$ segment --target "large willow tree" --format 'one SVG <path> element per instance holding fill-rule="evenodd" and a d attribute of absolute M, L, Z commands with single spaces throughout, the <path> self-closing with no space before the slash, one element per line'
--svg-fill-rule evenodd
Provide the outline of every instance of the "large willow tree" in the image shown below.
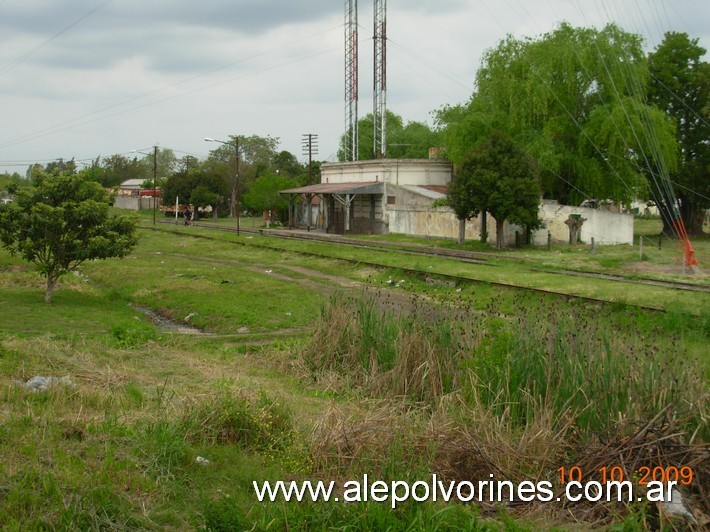
<path fill-rule="evenodd" d="M 540 163 L 544 196 L 570 205 L 591 198 L 625 202 L 647 195 L 647 173 L 649 167 L 654 169 L 674 167 L 676 154 L 673 124 L 659 110 L 643 103 L 649 76 L 640 37 L 625 32 L 612 24 L 601 30 L 578 28 L 563 23 L 555 30 L 538 38 L 515 39 L 511 35 L 486 53 L 477 74 L 475 91 L 468 104 L 446 107 L 438 111 L 437 120 L 443 131 L 445 145 L 453 162 L 460 162 L 477 142 L 494 130 L 504 131 Z"/>

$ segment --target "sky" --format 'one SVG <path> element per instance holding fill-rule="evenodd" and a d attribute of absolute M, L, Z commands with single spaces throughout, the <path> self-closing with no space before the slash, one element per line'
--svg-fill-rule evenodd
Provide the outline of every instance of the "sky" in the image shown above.
<path fill-rule="evenodd" d="M 0 172 L 24 174 L 32 162 L 46 163 L 61 158 L 87 164 L 101 156 L 151 151 L 152 146 L 173 150 L 177 157 L 191 155 L 203 159 L 218 145 L 204 141 L 205 136 L 226 141 L 232 135 L 278 137 L 281 148 L 305 161 L 301 146 L 302 134 L 318 134 L 318 160 L 337 161 L 337 146 L 344 129 L 344 0 L 0 0 Z M 387 107 L 406 121 L 433 123 L 433 112 L 445 105 L 463 103 L 470 98 L 483 53 L 509 34 L 519 38 L 541 36 L 565 21 L 575 26 L 601 28 L 610 21 L 644 38 L 646 51 L 653 51 L 667 31 L 684 32 L 710 50 L 710 0 L 388 0 L 387 5 Z M 359 0 L 359 117 L 372 112 L 373 30 L 372 2 Z"/>

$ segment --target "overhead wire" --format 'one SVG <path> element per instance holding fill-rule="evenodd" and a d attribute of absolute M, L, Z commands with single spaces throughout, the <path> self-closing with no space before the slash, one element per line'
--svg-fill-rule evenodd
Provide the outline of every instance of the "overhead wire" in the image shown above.
<path fill-rule="evenodd" d="M 195 80 L 255 59 L 285 48 L 291 47 L 295 44 L 321 36 L 343 25 L 338 25 L 302 38 L 288 42 L 259 53 L 183 79 L 148 92 L 110 105 L 70 120 L 57 123 L 53 125 L 0 144 L 0 148 L 6 148 L 88 124 L 161 103 L 186 95 L 191 94 L 252 75 L 246 74 L 170 96 L 144 104 L 127 108 L 115 113 L 102 115 L 101 114 L 112 109 L 116 109 Z M 253 74 L 257 74 L 299 62 L 306 59 L 332 52 L 333 48 L 324 52 L 321 52 L 299 59 L 256 71 Z M 101 115 L 91 120 L 84 120 L 95 115 Z"/>
<path fill-rule="evenodd" d="M 642 112 L 640 117 L 642 133 L 646 136 L 646 142 L 650 141 L 650 147 L 658 175 L 654 170 L 653 165 L 647 162 L 649 172 L 660 196 L 656 202 L 660 213 L 665 211 L 665 219 L 671 222 L 670 226 L 674 229 L 684 253 L 684 265 L 689 267 L 695 265 L 697 261 L 684 224 L 670 178 L 670 173 L 662 151 L 658 137 L 647 112 Z M 628 65 L 624 65 L 616 58 L 621 70 L 626 66 L 626 71 L 632 86 L 637 92 L 637 96 L 645 100 L 645 95 L 640 81 Z M 641 18 L 649 35 L 650 33 L 645 17 L 641 14 Z M 604 58 L 601 58 L 607 68 Z M 637 131 L 632 127 L 635 135 Z"/>
<path fill-rule="evenodd" d="M 633 191 L 618 172 L 614 166 L 610 164 L 602 151 L 587 134 L 573 115 L 564 105 L 544 79 L 540 76 L 537 76 L 540 80 L 553 95 L 565 112 L 568 115 L 575 125 L 591 144 L 595 150 L 599 154 L 609 167 L 617 176 L 622 182 L 629 192 L 633 192 Z M 644 160 L 648 163 L 648 167 L 653 179 L 656 180 L 656 175 L 652 170 L 652 166 L 649 161 L 648 156 L 643 150 L 643 146 L 634 129 L 633 125 L 629 119 L 626 109 L 623 105 L 623 101 L 619 96 L 619 100 L 629 123 L 634 134 L 637 138 L 637 143 L 641 149 Z M 654 152 L 656 153 L 656 158 L 665 169 L 666 171 L 666 175 L 668 175 L 662 155 L 662 151 L 658 142 L 657 136 L 653 135 L 649 139 Z M 650 125 L 650 120 L 645 121 L 641 119 L 642 129 L 646 129 L 645 133 L 648 135 L 649 131 L 652 131 L 652 127 L 650 130 L 646 127 Z M 637 89 L 640 87 L 640 83 L 636 83 L 635 95 L 641 98 L 640 102 L 644 100 L 644 95 Z M 687 236 L 681 222 L 681 228 L 679 228 L 679 238 L 687 240 Z M 494 20 L 502 27 L 502 26 L 498 20 L 485 3 L 485 1 L 483 1 L 484 6 L 489 12 Z M 519 5 L 518 8 L 526 13 L 527 20 L 532 18 L 524 6 Z M 555 172 L 551 173 L 571 185 L 571 183 Z M 505 2 L 512 11 L 518 13 L 508 0 Z M 664 183 L 660 183 L 662 190 L 667 190 L 668 183 L 666 182 L 664 187 Z M 620 131 L 618 125 L 614 121 L 614 125 L 620 135 Z M 529 65 L 533 74 L 537 75 L 532 65 Z M 610 17 L 609 17 L 607 12 L 607 20 L 614 20 Z M 618 91 L 615 86 L 614 89 L 618 97 Z M 609 76 L 613 85 L 613 80 L 609 72 Z M 678 223 L 673 223 L 672 226 L 676 227 Z M 584 10 L 580 7 L 580 12 L 584 13 Z M 573 187 L 578 191 L 581 190 L 577 187 Z M 605 108 L 609 114 L 609 111 L 605 104 Z M 670 218 L 666 212 L 666 219 Z M 598 51 L 601 56 L 601 52 L 598 49 Z M 585 196 L 589 197 L 586 193 Z M 661 210 L 659 207 L 659 213 Z"/>
<path fill-rule="evenodd" d="M 445 70 L 434 63 L 427 60 L 425 58 L 410 51 L 402 45 L 389 38 L 386 40 L 395 47 L 393 48 L 399 51 L 404 55 L 405 55 L 412 60 L 421 64 L 436 72 L 442 76 L 448 78 L 453 83 L 460 87 L 467 89 L 471 88 L 471 82 L 458 75 Z"/>
<path fill-rule="evenodd" d="M 269 67 L 254 71 L 254 72 L 237 76 L 182 92 L 178 94 L 162 98 L 158 100 L 149 102 L 124 109 L 114 113 L 105 115 L 89 120 L 84 121 L 73 125 L 55 129 L 51 131 L 35 135 L 28 139 L 4 144 L 0 144 L 0 148 L 16 145 L 26 141 L 44 137 L 86 125 L 109 118 L 121 115 L 130 112 L 160 104 L 221 85 L 242 79 L 248 78 L 268 71 L 298 63 L 315 57 L 333 52 L 336 49 L 328 49 L 330 50 L 321 51 L 299 59 L 286 62 Z"/>
<path fill-rule="evenodd" d="M 690 243 L 678 209 L 677 202 L 670 182 L 668 168 L 662 152 L 659 140 L 652 125 L 646 108 L 642 108 L 640 119 L 642 133 L 650 147 L 652 154 L 651 160 L 645 152 L 643 145 L 623 103 L 620 93 L 614 85 L 611 73 L 604 57 L 595 41 L 595 45 L 604 65 L 618 99 L 647 166 L 647 170 L 654 182 L 655 189 L 659 190 L 665 201 L 660 200 L 657 194 L 654 194 L 659 211 L 674 229 L 683 245 L 688 265 L 695 264 L 692 247 Z M 627 76 L 626 85 L 630 87 L 634 96 L 641 101 L 645 101 L 645 95 L 637 76 L 633 75 L 630 65 L 626 64 L 617 57 L 617 62 L 623 75 Z M 565 109 L 583 134 L 587 135 L 571 114 Z M 613 117 L 604 103 L 605 108 L 613 122 Z M 654 160 L 658 167 L 655 173 L 653 166 Z M 607 11 L 607 20 L 614 20 Z M 619 126 L 615 124 L 616 131 L 620 134 Z M 603 156 L 602 152 L 592 143 L 599 153 Z M 662 208 L 670 204 L 670 210 Z M 651 33 L 646 23 L 647 34 Z M 616 170 L 617 177 L 622 178 Z M 626 73 L 622 71 L 625 65 Z M 630 190 L 628 186 L 624 181 L 625 186 Z M 580 5 L 580 11 L 584 13 Z M 520 7 L 525 11 L 525 7 Z"/>
<path fill-rule="evenodd" d="M 96 7 L 50 37 L 26 52 L 0 69 L 0 77 L 13 69 L 36 53 L 54 40 L 59 37 L 109 4 L 113 0 L 108 0 Z"/>
<path fill-rule="evenodd" d="M 527 59 L 525 59 L 529 67 L 532 74 L 536 76 L 543 85 L 557 102 L 565 113 L 590 144 L 596 152 L 600 155 L 601 159 L 618 178 L 629 192 L 633 193 L 632 189 L 626 182 L 615 167 L 609 162 L 603 151 L 593 140 L 584 129 L 572 112 L 567 108 L 552 87 L 550 87 L 548 81 L 536 72 L 533 64 Z M 519 7 L 526 13 L 526 18 L 520 17 L 522 21 L 534 18 L 529 14 L 524 6 Z M 512 11 L 517 13 L 514 7 L 506 0 L 506 3 Z M 491 13 L 492 16 L 501 27 L 502 27 L 496 16 Z M 582 193 L 587 199 L 591 199 L 588 193 Z M 559 178 L 562 177 L 556 172 L 552 173 Z M 581 191 L 581 188 L 574 186 L 575 190 Z M 570 181 L 563 179 L 568 185 Z"/>
<path fill-rule="evenodd" d="M 626 109 L 618 89 L 615 85 L 606 59 L 597 46 L 597 50 L 620 104 L 627 122 L 636 141 L 636 145 L 646 163 L 647 173 L 651 176 L 654 186 L 651 191 L 666 221 L 672 224 L 675 214 L 663 208 L 673 193 L 663 179 L 663 174 L 667 175 L 667 169 L 657 137 L 650 124 L 650 119 L 644 107 L 639 117 L 642 131 L 637 131 Z M 628 64 L 623 64 L 618 58 L 616 62 L 622 76 L 626 76 L 625 84 L 640 101 L 644 101 L 645 97 L 637 77 Z M 646 153 L 640 134 L 643 135 L 651 150 L 651 155 Z M 662 203 L 658 203 L 662 198 L 655 194 L 656 190 L 667 200 Z"/>
<path fill-rule="evenodd" d="M 662 193 L 667 194 L 667 198 L 673 198 L 673 203 L 675 203 L 675 199 L 673 191 L 668 178 L 669 174 L 667 164 L 663 156 L 658 137 L 650 122 L 650 118 L 647 112 L 643 112 L 641 116 L 642 133 L 645 135 L 647 142 L 650 141 L 653 162 L 657 165 L 658 175 L 658 180 L 653 170 L 653 166 L 647 159 L 647 165 L 657 186 Z M 623 64 L 617 60 L 620 70 L 628 76 L 628 80 L 637 97 L 645 102 L 645 94 L 641 82 L 629 66 Z M 648 34 L 650 34 L 648 26 L 642 16 Z M 603 57 L 602 60 L 606 67 L 605 59 Z M 632 128 L 635 134 L 637 131 Z"/>

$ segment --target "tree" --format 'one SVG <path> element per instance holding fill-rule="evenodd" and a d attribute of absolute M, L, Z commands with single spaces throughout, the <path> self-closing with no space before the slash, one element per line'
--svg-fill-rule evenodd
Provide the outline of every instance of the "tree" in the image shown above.
<path fill-rule="evenodd" d="M 686 33 L 669 32 L 665 34 L 664 40 L 649 57 L 649 66 L 651 77 L 648 89 L 649 100 L 674 120 L 680 155 L 680 163 L 677 171 L 671 174 L 671 180 L 678 185 L 673 188 L 680 203 L 680 213 L 688 234 L 702 234 L 705 209 L 710 208 L 710 143 L 710 64 L 701 60 L 707 51 L 698 45 L 698 39 L 690 39 Z"/>
<path fill-rule="evenodd" d="M 280 175 L 292 178 L 307 175 L 307 170 L 306 166 L 300 163 L 295 155 L 285 150 L 283 150 L 274 156 L 273 163 L 275 169 Z"/>
<path fill-rule="evenodd" d="M 28 167 L 26 173 L 26 177 L 29 181 L 33 181 L 33 180 L 44 172 L 44 166 L 38 163 L 35 163 Z"/>
<path fill-rule="evenodd" d="M 76 164 L 73 158 L 69 161 L 65 161 L 61 157 L 56 161 L 54 161 L 47 164 L 44 170 L 47 173 L 72 173 L 72 174 L 76 172 Z"/>
<path fill-rule="evenodd" d="M 192 180 L 193 188 L 190 194 L 190 203 L 199 207 L 211 206 L 212 210 L 213 220 L 217 221 L 218 215 L 218 208 L 226 203 L 226 198 L 228 193 L 228 189 L 223 181 L 218 175 L 197 171 L 192 174 Z"/>
<path fill-rule="evenodd" d="M 200 184 L 193 189 L 190 195 L 190 204 L 191 204 L 197 207 L 204 208 L 208 206 L 212 206 L 212 210 L 213 220 L 217 221 L 218 215 L 217 207 L 221 201 L 220 195 L 210 191 L 206 185 Z"/>
<path fill-rule="evenodd" d="M 195 170 L 191 169 L 189 173 L 184 171 L 175 173 L 166 180 L 161 189 L 161 200 L 164 205 L 171 205 L 178 201 L 183 204 L 188 203 L 193 190 L 197 185 L 195 177 Z"/>
<path fill-rule="evenodd" d="M 170 176 L 177 171 L 180 165 L 180 161 L 175 156 L 173 150 L 165 148 L 157 148 L 157 158 L 153 149 L 151 149 L 149 154 L 138 152 L 144 157 L 138 161 L 140 168 L 141 177 L 145 176 L 152 181 L 153 175 L 154 162 L 156 163 L 155 174 L 158 179 L 164 179 Z M 149 188 L 153 188 L 151 183 Z"/>
<path fill-rule="evenodd" d="M 84 165 L 84 167 L 77 172 L 83 175 L 89 180 L 101 183 L 102 175 L 102 170 L 100 164 L 101 158 L 99 156 L 88 165 Z"/>
<path fill-rule="evenodd" d="M 247 137 L 240 137 L 240 177 L 245 185 L 248 185 L 260 177 L 273 171 L 273 166 L 280 140 L 270 136 L 263 137 L 256 135 L 252 135 Z"/>
<path fill-rule="evenodd" d="M 230 215 L 235 216 L 237 194 L 242 194 L 257 178 L 270 172 L 272 168 L 276 155 L 279 139 L 268 136 L 264 137 L 253 135 L 248 137 L 239 136 L 239 180 L 236 179 L 235 148 L 236 136 L 230 136 L 227 144 L 221 143 L 218 147 L 211 151 L 207 159 L 203 165 L 203 169 L 207 172 L 219 175 L 228 185 L 230 189 Z M 239 191 L 237 191 L 237 181 L 239 185 Z"/>
<path fill-rule="evenodd" d="M 440 136 L 438 132 L 432 130 L 426 123 L 414 121 L 410 121 L 399 130 L 388 133 L 387 142 L 387 157 L 396 159 L 409 158 L 417 158 L 424 159 L 429 157 L 429 148 L 436 148 L 440 146 Z"/>
<path fill-rule="evenodd" d="M 470 175 L 459 172 L 455 174 L 448 188 L 447 194 L 444 204 L 449 206 L 454 212 L 459 222 L 458 243 L 463 245 L 465 238 L 465 222 L 477 216 L 482 213 L 480 204 L 477 197 L 476 182 L 470 178 Z M 486 232 L 482 224 L 481 235 L 481 239 L 484 243 L 487 239 Z M 483 212 L 482 223 L 485 219 L 485 212 Z"/>
<path fill-rule="evenodd" d="M 32 188 L 20 190 L 14 202 L 0 208 L 0 241 L 14 255 L 18 255 L 27 261 L 35 264 L 46 279 L 45 302 L 51 303 L 53 291 L 60 276 L 76 269 L 79 265 L 88 260 L 124 257 L 133 249 L 137 242 L 136 226 L 138 221 L 132 217 L 109 214 L 110 196 L 98 183 L 89 180 L 81 174 L 43 174 L 35 178 Z"/>
<path fill-rule="evenodd" d="M 149 172 L 147 167 L 141 165 L 137 158 L 130 159 L 120 154 L 116 154 L 100 160 L 99 165 L 94 168 L 92 174 L 97 181 L 105 187 L 114 187 L 119 185 L 127 179 L 141 179 L 141 181 L 148 179 L 152 179 L 152 168 Z"/>
<path fill-rule="evenodd" d="M 496 247 L 501 248 L 505 245 L 503 231 L 505 221 L 530 228 L 536 227 L 539 223 L 538 214 L 541 194 L 537 166 L 534 160 L 517 146 L 511 138 L 498 132 L 493 132 L 489 137 L 476 145 L 462 161 L 448 197 L 449 203 L 461 221 L 487 211 L 496 221 Z"/>
<path fill-rule="evenodd" d="M 24 186 L 27 186 L 31 183 L 16 172 L 11 175 L 7 173 L 0 174 L 0 195 L 4 195 L 6 193 L 10 195 L 15 195 L 20 188 Z"/>
<path fill-rule="evenodd" d="M 504 131 L 515 139 L 516 143 L 537 160 L 541 168 L 542 187 L 545 195 L 567 204 L 578 204 L 587 198 L 608 199 L 624 203 L 647 195 L 646 163 L 663 163 L 672 168 L 676 164 L 673 124 L 656 108 L 643 102 L 649 75 L 640 37 L 625 32 L 611 24 L 601 30 L 579 28 L 564 23 L 552 32 L 535 39 L 518 40 L 510 36 L 486 53 L 476 78 L 476 90 L 468 104 L 443 108 L 437 115 L 437 125 L 441 128 L 447 153 L 456 164 L 467 154 L 470 147 L 494 130 Z"/>
<path fill-rule="evenodd" d="M 259 178 L 254 182 L 244 197 L 244 203 L 256 211 L 278 211 L 281 219 L 284 210 L 288 208 L 288 200 L 277 192 L 279 191 L 295 187 L 294 181 L 284 176 L 276 175 L 267 175 Z"/>
<path fill-rule="evenodd" d="M 190 155 L 187 155 L 178 162 L 178 166 L 182 171 L 189 172 L 190 169 L 196 167 L 200 164 L 198 158 Z M 173 173 L 179 170 L 175 169 L 171 174 Z"/>
<path fill-rule="evenodd" d="M 387 123 L 386 130 L 387 158 L 428 158 L 428 148 L 439 146 L 439 133 L 434 131 L 425 123 L 413 121 L 409 122 L 405 125 L 401 116 L 400 116 L 387 109 L 386 114 Z M 371 113 L 358 120 L 359 137 L 358 154 L 359 160 L 370 160 L 374 159 L 373 146 L 373 116 Z M 345 156 L 344 144 L 346 139 L 344 134 L 341 138 L 338 154 L 339 161 L 343 161 Z"/>
<path fill-rule="evenodd" d="M 214 220 L 218 215 L 218 208 L 226 204 L 226 199 L 229 193 L 229 187 L 221 175 L 214 173 L 212 165 L 192 166 L 189 171 L 180 171 L 175 173 L 166 180 L 162 186 L 161 191 L 162 202 L 167 205 L 175 204 L 176 200 L 183 204 L 189 203 L 201 207 L 211 206 Z"/>

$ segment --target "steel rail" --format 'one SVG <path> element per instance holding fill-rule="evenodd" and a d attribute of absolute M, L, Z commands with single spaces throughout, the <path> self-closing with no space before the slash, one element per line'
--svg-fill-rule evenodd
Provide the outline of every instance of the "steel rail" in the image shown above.
<path fill-rule="evenodd" d="M 428 272 L 417 269 L 398 266 L 392 266 L 378 262 L 356 259 L 352 259 L 335 256 L 329 254 L 303 250 L 290 250 L 275 246 L 253 242 L 231 241 L 230 243 L 282 252 L 287 251 L 304 255 L 333 260 L 339 260 L 368 266 L 378 269 L 396 269 L 418 278 L 428 279 L 439 279 L 451 282 L 457 285 L 463 283 L 472 283 L 490 285 L 510 289 L 525 291 L 558 297 L 568 300 L 580 300 L 603 304 L 619 304 L 617 302 L 595 297 L 573 294 L 551 290 L 495 281 L 478 279 L 457 275 L 434 272 Z M 624 303 L 625 306 L 656 312 L 667 312 L 664 308 L 632 303 Z M 199 227 L 227 232 L 236 233 L 235 229 L 207 224 L 198 224 Z M 192 237 L 202 239 L 215 240 L 215 238 L 205 235 L 187 234 Z M 251 230 L 242 228 L 240 232 L 245 233 L 260 234 L 258 230 Z M 613 282 L 637 282 L 634 280 L 626 280 L 620 281 L 613 279 L 607 279 Z M 543 270 L 539 271 L 546 273 L 565 273 Z M 163 231 L 163 229 L 145 227 L 157 231 Z M 309 239 L 298 237 L 291 239 Z M 186 234 L 184 231 L 177 234 Z M 279 235 L 277 238 L 286 238 Z"/>

